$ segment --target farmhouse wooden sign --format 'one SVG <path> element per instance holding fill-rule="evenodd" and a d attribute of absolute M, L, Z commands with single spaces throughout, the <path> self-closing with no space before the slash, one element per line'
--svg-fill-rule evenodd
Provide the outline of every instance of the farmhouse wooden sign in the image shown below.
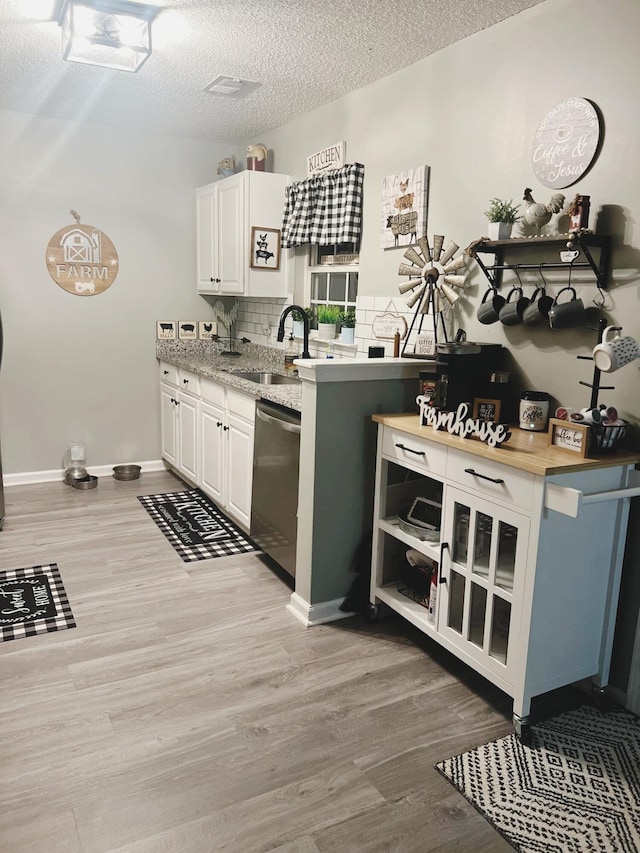
<path fill-rule="evenodd" d="M 600 121 L 597 111 L 589 101 L 578 97 L 570 97 L 551 108 L 536 131 L 532 147 L 532 164 L 535 175 L 543 185 L 555 188 L 564 188 L 576 183 L 589 169 L 596 156 L 600 139 Z"/>
<path fill-rule="evenodd" d="M 47 247 L 46 258 L 47 269 L 54 281 L 67 292 L 81 296 L 91 296 L 100 294 L 110 287 L 117 276 L 119 267 L 118 255 L 114 245 L 105 233 L 93 226 L 80 224 L 78 215 L 72 211 L 77 223 L 58 230 L 51 238 Z"/>

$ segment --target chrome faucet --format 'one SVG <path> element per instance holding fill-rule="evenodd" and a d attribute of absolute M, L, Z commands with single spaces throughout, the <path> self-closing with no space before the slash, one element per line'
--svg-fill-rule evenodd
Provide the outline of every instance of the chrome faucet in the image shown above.
<path fill-rule="evenodd" d="M 304 309 L 297 305 L 289 305 L 284 310 L 280 318 L 277 335 L 277 342 L 283 342 L 285 331 L 284 326 L 285 320 L 289 313 L 295 310 L 303 317 L 303 351 L 300 358 L 307 359 L 311 358 L 308 347 L 309 345 L 309 319 Z"/>

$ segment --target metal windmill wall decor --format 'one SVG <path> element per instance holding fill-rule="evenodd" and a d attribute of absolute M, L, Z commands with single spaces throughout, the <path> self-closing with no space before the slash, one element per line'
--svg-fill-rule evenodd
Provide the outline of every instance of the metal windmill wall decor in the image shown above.
<path fill-rule="evenodd" d="M 450 240 L 443 252 L 444 235 L 434 235 L 432 247 L 427 236 L 419 238 L 417 242 L 418 249 L 410 247 L 404 252 L 404 258 L 411 263 L 400 263 L 398 274 L 408 278 L 399 284 L 399 292 L 403 295 L 411 293 L 405 301 L 409 308 L 415 308 L 415 313 L 408 333 L 404 341 L 402 355 L 410 357 L 423 357 L 434 353 L 406 353 L 406 349 L 417 321 L 419 317 L 418 336 L 421 332 L 425 317 L 431 314 L 433 318 L 434 342 L 438 341 L 438 321 L 440 321 L 444 342 L 448 340 L 443 312 L 452 307 L 460 298 L 459 290 L 464 287 L 466 276 L 464 255 L 454 257 L 459 248 L 458 244 Z"/>

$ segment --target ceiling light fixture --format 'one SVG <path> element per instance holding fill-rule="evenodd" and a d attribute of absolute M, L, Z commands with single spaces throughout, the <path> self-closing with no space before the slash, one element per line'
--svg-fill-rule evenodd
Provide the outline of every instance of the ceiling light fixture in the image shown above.
<path fill-rule="evenodd" d="M 59 22 L 62 30 L 63 56 L 65 60 L 133 72 L 137 71 L 151 54 L 151 22 L 160 10 L 154 6 L 137 4 L 126 0 L 66 0 Z"/>

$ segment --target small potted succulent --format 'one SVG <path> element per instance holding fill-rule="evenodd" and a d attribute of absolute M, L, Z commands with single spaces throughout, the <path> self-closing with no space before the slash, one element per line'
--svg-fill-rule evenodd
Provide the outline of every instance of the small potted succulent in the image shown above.
<path fill-rule="evenodd" d="M 317 307 L 318 337 L 324 339 L 334 339 L 336 336 L 336 328 L 341 316 L 341 310 L 339 306 L 333 305 L 327 305 L 319 304 Z"/>
<path fill-rule="evenodd" d="M 489 209 L 485 211 L 485 215 L 489 221 L 488 232 L 488 237 L 493 240 L 500 239 L 505 239 L 510 238 L 513 224 L 522 217 L 518 214 L 520 205 L 514 205 L 512 200 L 508 201 L 494 198 L 491 199 Z"/>
<path fill-rule="evenodd" d="M 340 342 L 347 344 L 354 344 L 355 340 L 355 332 L 356 318 L 355 309 L 350 308 L 341 312 L 340 319 L 341 330 L 340 331 Z"/>

